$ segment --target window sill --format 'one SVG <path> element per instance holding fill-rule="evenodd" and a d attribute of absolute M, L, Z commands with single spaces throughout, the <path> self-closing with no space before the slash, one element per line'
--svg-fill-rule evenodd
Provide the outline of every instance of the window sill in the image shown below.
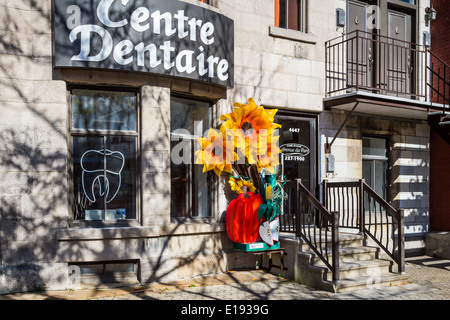
<path fill-rule="evenodd" d="M 198 223 L 186 223 L 184 224 L 172 223 L 168 225 L 161 228 L 161 236 L 167 236 L 184 235 L 195 234 L 216 233 L 226 231 L 226 227 L 225 223 L 202 223 L 196 222 Z"/>
<path fill-rule="evenodd" d="M 62 229 L 57 230 L 56 238 L 59 241 L 93 240 L 140 238 L 158 237 L 160 234 L 160 228 L 157 226 L 144 226 L 146 227 L 138 226 L 106 226 L 102 228 L 85 226 L 85 227 Z"/>
<path fill-rule="evenodd" d="M 165 236 L 170 236 L 196 234 L 216 233 L 226 231 L 226 227 L 225 223 L 192 223 L 182 224 L 172 223 L 166 226 L 115 226 L 91 227 L 87 226 L 63 229 L 57 230 L 56 237 L 58 241 L 80 241 L 95 240 L 118 239 L 145 238 L 149 238 Z"/>
<path fill-rule="evenodd" d="M 313 44 L 315 45 L 317 42 L 317 36 L 313 34 L 300 32 L 300 31 L 293 30 L 271 26 L 269 26 L 269 35 L 276 38 L 281 38 L 304 43 Z"/>

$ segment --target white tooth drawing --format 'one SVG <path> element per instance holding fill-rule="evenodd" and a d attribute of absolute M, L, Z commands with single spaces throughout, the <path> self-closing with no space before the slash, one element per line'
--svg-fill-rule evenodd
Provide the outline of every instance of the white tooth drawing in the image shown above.
<path fill-rule="evenodd" d="M 99 196 L 105 196 L 107 203 L 111 202 L 116 196 L 121 186 L 121 175 L 125 162 L 125 158 L 122 152 L 106 150 L 87 150 L 82 156 L 80 160 L 80 165 L 83 170 L 82 175 L 82 185 L 84 193 L 88 200 L 93 203 L 97 201 L 94 192 L 94 187 L 97 182 L 99 186 Z M 105 190 L 102 190 L 102 183 L 101 179 L 104 179 Z M 112 182 L 112 187 L 110 187 L 110 179 Z M 115 194 L 110 194 L 111 190 Z"/>

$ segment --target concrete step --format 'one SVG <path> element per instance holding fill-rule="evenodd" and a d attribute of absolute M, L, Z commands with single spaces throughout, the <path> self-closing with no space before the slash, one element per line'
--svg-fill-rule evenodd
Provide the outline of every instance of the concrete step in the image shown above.
<path fill-rule="evenodd" d="M 380 276 L 383 274 L 388 274 L 391 268 L 392 262 L 387 260 L 377 260 L 361 261 L 340 263 L 339 267 L 340 271 L 340 279 L 343 280 L 348 279 L 352 279 L 364 277 L 373 277 Z M 311 271 L 321 273 L 323 274 L 323 279 L 325 280 L 332 281 L 332 273 L 323 265 L 320 264 L 316 265 L 311 265 Z"/>
<path fill-rule="evenodd" d="M 368 289 L 376 289 L 382 287 L 401 285 L 409 283 L 408 276 L 400 274 L 388 273 L 390 274 L 383 274 L 379 277 L 364 277 L 348 279 L 342 279 L 339 283 L 335 284 L 335 292 L 348 292 L 357 290 Z"/>
<path fill-rule="evenodd" d="M 357 247 L 362 246 L 364 240 L 364 236 L 359 234 L 353 233 L 345 233 L 339 232 L 339 248 Z M 315 230 L 311 230 L 311 232 L 306 231 L 305 233 L 309 239 L 309 235 L 311 235 L 311 240 L 314 244 L 314 238 L 317 244 L 319 244 L 319 240 L 321 240 L 323 249 L 325 248 L 325 242 L 327 242 L 327 248 L 331 248 L 332 241 L 331 236 L 331 231 L 328 231 L 326 236 L 324 230 L 321 234 L 317 229 Z M 304 240 L 300 248 L 301 251 L 309 251 L 311 250 L 308 244 Z M 315 231 L 315 236 L 314 234 Z"/>
<path fill-rule="evenodd" d="M 305 265 L 309 264 L 309 270 L 311 277 L 315 279 L 317 287 L 336 292 L 340 292 L 379 287 L 406 283 L 408 276 L 396 273 L 392 273 L 395 263 L 389 259 L 380 259 L 381 248 L 374 246 L 363 246 L 364 237 L 356 233 L 349 233 L 339 232 L 339 260 L 340 280 L 337 284 L 332 281 L 332 274 L 325 264 L 313 251 L 309 246 L 303 243 L 301 249 L 298 253 L 299 261 Z M 328 258 L 331 262 L 331 243 L 328 244 Z"/>
<path fill-rule="evenodd" d="M 408 276 L 395 273 L 397 266 L 390 258 L 385 258 L 384 252 L 377 245 L 364 245 L 364 236 L 357 233 L 357 230 L 352 232 L 339 232 L 339 250 L 340 280 L 337 284 L 332 281 L 332 274 L 325 264 L 302 239 L 292 239 L 293 244 L 296 240 L 297 246 L 293 246 L 298 249 L 295 261 L 297 268 L 293 276 L 300 282 L 313 287 L 334 292 L 339 292 L 401 284 L 407 283 Z M 320 234 L 323 244 L 327 240 L 328 259 L 332 262 L 331 249 L 331 232 L 326 240 L 323 231 L 321 235 L 317 229 L 312 228 L 308 230 L 311 235 L 315 234 L 317 243 Z M 325 252 L 325 245 L 321 246 Z"/>
<path fill-rule="evenodd" d="M 357 247 L 347 247 L 339 249 L 339 259 L 340 263 L 349 263 L 357 261 L 368 261 L 376 259 L 380 249 L 375 247 L 359 246 Z M 313 260 L 313 265 L 324 265 L 321 259 L 312 251 L 303 251 L 314 255 Z M 332 253 L 331 255 L 331 248 L 327 253 L 331 260 Z"/>

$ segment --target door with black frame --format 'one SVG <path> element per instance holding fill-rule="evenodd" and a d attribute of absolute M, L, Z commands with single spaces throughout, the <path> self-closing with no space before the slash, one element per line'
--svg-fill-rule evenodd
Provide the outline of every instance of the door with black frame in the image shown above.
<path fill-rule="evenodd" d="M 275 118 L 275 122 L 281 124 L 280 132 L 279 147 L 281 150 L 280 161 L 280 165 L 277 172 L 278 180 L 289 181 L 300 179 L 302 183 L 311 193 L 315 195 L 317 183 L 317 158 L 316 154 L 317 136 L 317 117 L 279 111 Z M 282 231 L 295 231 L 295 215 L 298 210 L 296 203 L 295 189 L 285 186 L 284 188 L 284 197 L 281 209 L 283 213 L 280 217 L 280 223 L 282 227 Z"/>

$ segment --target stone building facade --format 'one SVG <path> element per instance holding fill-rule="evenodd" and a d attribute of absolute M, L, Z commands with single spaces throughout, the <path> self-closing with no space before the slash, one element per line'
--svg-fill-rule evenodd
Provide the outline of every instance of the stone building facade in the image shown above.
<path fill-rule="evenodd" d="M 51 289 L 63 289 L 71 286 L 72 272 L 106 277 L 114 273 L 129 281 L 149 282 L 181 279 L 236 269 L 254 264 L 253 258 L 233 251 L 226 233 L 224 213 L 231 198 L 226 179 L 209 176 L 207 181 L 194 180 L 181 191 L 182 199 L 175 194 L 176 182 L 184 177 L 170 159 L 175 138 L 172 129 L 181 113 L 176 109 L 179 104 L 200 120 L 205 115 L 195 113 L 205 105 L 212 124 L 218 124 L 220 115 L 231 111 L 233 102 L 245 103 L 251 96 L 260 106 L 279 109 L 280 121 L 302 121 L 308 124 L 311 160 L 298 170 L 305 173 L 312 191 L 320 198 L 323 178 L 332 181 L 355 180 L 363 178 L 364 143 L 375 137 L 386 140 L 386 196 L 393 206 L 405 209 L 407 251 L 420 252 L 423 248 L 423 236 L 428 230 L 428 208 L 429 146 L 430 130 L 426 122 L 426 111 L 411 111 L 383 106 L 383 112 L 374 111 L 373 107 L 355 109 L 343 129 L 338 131 L 350 112 L 347 108 L 327 107 L 326 68 L 326 41 L 341 36 L 347 29 L 336 25 L 336 9 L 348 10 L 348 0 L 302 1 L 303 9 L 297 11 L 302 21 L 302 30 L 282 26 L 279 19 L 279 0 L 211 0 L 209 5 L 195 0 L 181 1 L 230 18 L 234 24 L 234 85 L 230 87 L 184 78 L 139 72 L 55 67 L 54 25 L 56 0 L 4 1 L 0 2 L 0 195 L 0 293 L 28 290 L 44 285 Z M 131 93 L 135 102 L 133 133 L 120 131 L 122 139 L 135 140 L 135 166 L 130 168 L 134 201 L 124 220 L 88 219 L 86 211 L 80 220 L 76 214 L 77 199 L 74 167 L 78 164 L 75 147 L 85 133 L 74 127 L 75 97 L 92 97 L 91 92 L 108 92 L 111 101 L 118 97 L 113 92 Z M 414 32 L 412 42 L 423 43 L 423 31 L 428 31 L 423 14 L 428 1 L 379 0 L 379 6 L 408 13 L 413 19 Z M 332 149 L 336 168 L 330 173 L 326 168 L 324 144 L 338 134 Z M 198 195 L 200 186 L 209 193 L 206 201 Z M 99 212 L 93 207 L 88 216 L 93 217 Z"/>

